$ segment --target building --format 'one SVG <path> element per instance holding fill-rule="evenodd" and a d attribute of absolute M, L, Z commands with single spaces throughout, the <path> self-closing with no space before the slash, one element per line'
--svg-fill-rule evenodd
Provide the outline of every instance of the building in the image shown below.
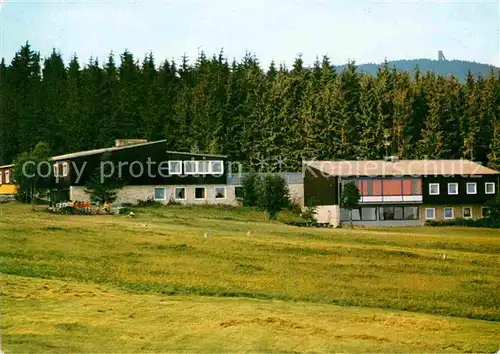
<path fill-rule="evenodd" d="M 349 213 L 338 206 L 343 185 L 354 181 L 361 193 L 360 207 L 354 210 L 352 216 L 355 224 L 384 226 L 422 225 L 428 220 L 452 220 L 458 218 L 480 218 L 486 216 L 487 211 L 485 204 L 495 196 L 499 187 L 499 172 L 467 160 L 400 160 L 393 158 L 387 160 L 371 161 L 313 161 L 304 163 L 304 198 L 307 203 L 313 201 L 318 207 L 318 221 L 331 223 L 336 226 L 349 220 Z"/>
<path fill-rule="evenodd" d="M 245 173 L 242 173 L 242 165 L 237 162 L 229 162 L 224 155 L 182 152 L 168 150 L 167 140 L 150 142 L 140 139 L 117 139 L 113 147 L 83 151 L 51 157 L 53 176 L 51 183 L 52 195 L 58 200 L 90 200 L 90 195 L 85 192 L 88 182 L 97 175 L 109 178 L 123 180 L 124 185 L 117 193 L 116 204 L 135 204 L 139 201 L 152 200 L 166 204 L 170 202 L 185 204 L 224 204 L 237 205 L 239 192 Z M 302 173 L 295 173 L 282 173 L 290 188 L 291 200 L 302 206 L 303 196 Z M 10 188 L 1 187 L 13 195 L 15 191 L 15 187 L 10 177 L 13 165 L 5 166 L 4 176 L 9 180 Z"/>
<path fill-rule="evenodd" d="M 107 178 L 118 178 L 124 181 L 124 187 L 118 191 L 116 203 L 120 204 L 127 203 L 135 204 L 140 200 L 146 200 L 150 199 L 165 203 L 169 202 L 202 204 L 209 203 L 227 203 L 231 204 L 236 201 L 234 185 L 227 185 L 227 175 L 231 168 L 228 164 L 226 156 L 220 155 L 179 152 L 168 150 L 166 140 L 147 142 L 140 140 L 117 140 L 114 147 L 73 153 L 52 157 L 53 168 L 56 187 L 70 200 L 89 200 L 90 196 L 85 191 L 87 183 L 97 175 Z"/>
<path fill-rule="evenodd" d="M 6 199 L 10 199 L 14 198 L 16 191 L 16 186 L 13 180 L 13 170 L 14 164 L 0 166 L 0 200 Z"/>

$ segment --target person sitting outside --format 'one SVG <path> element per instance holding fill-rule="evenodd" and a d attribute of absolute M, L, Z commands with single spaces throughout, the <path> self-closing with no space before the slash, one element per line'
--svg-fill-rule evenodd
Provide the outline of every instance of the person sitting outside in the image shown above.
<path fill-rule="evenodd" d="M 104 209 L 105 213 L 110 213 L 110 203 L 106 200 L 104 204 Z"/>

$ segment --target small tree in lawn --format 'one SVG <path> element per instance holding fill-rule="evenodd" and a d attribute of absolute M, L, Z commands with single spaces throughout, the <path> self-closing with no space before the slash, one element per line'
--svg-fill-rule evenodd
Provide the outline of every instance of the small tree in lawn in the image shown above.
<path fill-rule="evenodd" d="M 488 213 L 487 218 L 488 222 L 488 226 L 493 227 L 500 227 L 500 195 L 497 195 L 495 199 L 490 200 L 486 205 L 488 208 Z"/>
<path fill-rule="evenodd" d="M 361 195 L 355 183 L 350 181 L 349 183 L 345 184 L 342 191 L 340 198 L 340 204 L 342 208 L 349 210 L 349 216 L 350 226 L 353 227 L 352 214 L 352 210 L 358 207 L 358 205 Z"/>
<path fill-rule="evenodd" d="M 94 171 L 86 186 L 85 192 L 89 194 L 92 202 L 97 202 L 101 204 L 105 203 L 107 200 L 110 204 L 116 200 L 118 191 L 122 188 L 124 184 L 123 180 L 119 178 L 116 164 L 112 162 L 109 154 L 104 154 L 101 159 L 101 163 Z"/>
<path fill-rule="evenodd" d="M 48 144 L 44 142 L 40 142 L 30 152 L 26 152 L 19 155 L 14 162 L 15 166 L 13 173 L 13 179 L 17 185 L 16 197 L 23 202 L 30 202 L 33 209 L 36 204 L 36 199 L 45 195 L 50 188 L 52 172 L 51 164 L 49 161 L 51 154 L 51 150 Z"/>
<path fill-rule="evenodd" d="M 265 210 L 270 220 L 276 220 L 278 213 L 289 205 L 289 192 L 287 184 L 283 177 L 276 175 L 267 174 L 262 180 L 258 189 L 258 205 L 260 209 Z"/>
<path fill-rule="evenodd" d="M 253 173 L 248 173 L 250 174 L 245 175 L 242 181 L 242 187 L 243 193 L 242 202 L 243 206 L 257 206 L 258 202 L 258 199 L 260 179 L 258 178 L 257 174 Z"/>

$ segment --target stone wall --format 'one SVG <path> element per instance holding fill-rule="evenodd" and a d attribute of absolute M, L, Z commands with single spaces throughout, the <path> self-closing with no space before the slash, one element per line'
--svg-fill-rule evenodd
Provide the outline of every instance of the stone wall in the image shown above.
<path fill-rule="evenodd" d="M 425 208 L 435 208 L 435 221 L 450 220 L 444 218 L 444 208 L 452 207 L 454 212 L 454 219 L 463 218 L 463 207 L 470 207 L 472 210 L 472 219 L 477 219 L 481 218 L 482 208 L 484 206 L 478 205 L 464 205 L 460 206 L 444 205 L 419 205 L 419 212 L 420 222 L 423 226 L 426 222 L 425 213 Z"/>

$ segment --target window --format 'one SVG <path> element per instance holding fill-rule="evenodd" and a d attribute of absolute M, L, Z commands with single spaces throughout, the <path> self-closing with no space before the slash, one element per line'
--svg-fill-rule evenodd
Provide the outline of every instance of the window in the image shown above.
<path fill-rule="evenodd" d="M 481 210 L 481 217 L 484 218 L 488 217 L 489 215 L 489 208 L 487 207 L 482 207 Z"/>
<path fill-rule="evenodd" d="M 380 207 L 379 210 L 379 216 L 380 220 L 403 220 L 403 207 Z"/>
<path fill-rule="evenodd" d="M 467 194 L 477 194 L 477 184 L 475 183 L 467 183 Z"/>
<path fill-rule="evenodd" d="M 366 192 L 368 196 L 373 196 L 374 194 L 374 189 L 373 184 L 374 184 L 372 179 L 370 179 L 363 182 L 366 184 Z"/>
<path fill-rule="evenodd" d="M 404 207 L 403 209 L 404 216 L 404 220 L 418 220 L 418 207 Z"/>
<path fill-rule="evenodd" d="M 426 208 L 425 211 L 425 216 L 426 220 L 431 220 L 435 219 L 435 208 Z"/>
<path fill-rule="evenodd" d="M 485 185 L 485 194 L 495 194 L 495 183 L 493 182 L 486 182 Z"/>
<path fill-rule="evenodd" d="M 5 171 L 5 183 L 8 184 L 10 183 L 10 171 Z"/>
<path fill-rule="evenodd" d="M 3 184 L 3 174 L 4 173 L 0 172 L 0 184 Z"/>
<path fill-rule="evenodd" d="M 69 166 L 67 162 L 64 162 L 62 165 L 62 176 L 64 177 L 68 176 L 69 172 Z"/>
<path fill-rule="evenodd" d="M 375 207 L 365 207 L 361 208 L 361 219 L 365 221 L 375 221 L 377 220 L 376 209 Z"/>
<path fill-rule="evenodd" d="M 168 166 L 169 174 L 172 175 L 177 175 L 182 174 L 182 161 L 168 161 Z"/>
<path fill-rule="evenodd" d="M 215 199 L 225 199 L 226 197 L 226 188 L 224 187 L 216 187 L 215 190 Z"/>
<path fill-rule="evenodd" d="M 447 208 L 444 208 L 444 219 L 453 219 L 454 217 L 454 212 L 453 208 L 449 207 L 445 207 Z"/>
<path fill-rule="evenodd" d="M 59 177 L 59 166 L 58 164 L 54 164 L 53 167 L 53 173 L 54 177 Z"/>
<path fill-rule="evenodd" d="M 196 187 L 195 190 L 195 199 L 204 199 L 206 198 L 205 187 Z"/>
<path fill-rule="evenodd" d="M 243 198 L 244 194 L 244 190 L 242 186 L 236 186 L 235 189 L 235 195 L 236 199 L 241 200 Z"/>
<path fill-rule="evenodd" d="M 210 173 L 215 174 L 222 174 L 223 172 L 223 161 L 210 161 Z"/>
<path fill-rule="evenodd" d="M 411 194 L 414 195 L 421 195 L 421 180 L 419 179 L 412 179 L 411 182 Z M 439 188 L 438 189 L 439 191 Z"/>
<path fill-rule="evenodd" d="M 197 164 L 196 161 L 184 161 L 184 172 L 186 175 L 189 174 L 196 174 L 196 168 Z"/>
<path fill-rule="evenodd" d="M 164 187 L 155 187 L 154 190 L 154 200 L 164 200 L 166 199 L 165 195 L 166 195 Z"/>
<path fill-rule="evenodd" d="M 186 198 L 186 191 L 185 193 L 186 188 L 184 187 L 176 187 L 174 191 L 174 199 L 177 200 L 185 200 Z"/>
<path fill-rule="evenodd" d="M 360 208 L 355 208 L 357 209 L 352 209 L 352 221 L 360 221 L 361 219 Z M 350 211 L 347 209 L 341 208 L 340 215 L 341 213 L 341 221 L 349 221 L 350 217 L 349 219 Z"/>
<path fill-rule="evenodd" d="M 448 195 L 457 195 L 458 193 L 458 183 L 448 183 Z"/>
<path fill-rule="evenodd" d="M 463 207 L 462 211 L 462 215 L 464 219 L 468 219 L 472 218 L 472 208 L 470 207 Z"/>
<path fill-rule="evenodd" d="M 429 195 L 438 195 L 440 194 L 440 190 L 439 185 L 438 183 L 430 183 L 429 186 Z"/>
<path fill-rule="evenodd" d="M 198 161 L 197 164 L 197 172 L 200 174 L 208 174 L 209 172 L 209 161 Z"/>

